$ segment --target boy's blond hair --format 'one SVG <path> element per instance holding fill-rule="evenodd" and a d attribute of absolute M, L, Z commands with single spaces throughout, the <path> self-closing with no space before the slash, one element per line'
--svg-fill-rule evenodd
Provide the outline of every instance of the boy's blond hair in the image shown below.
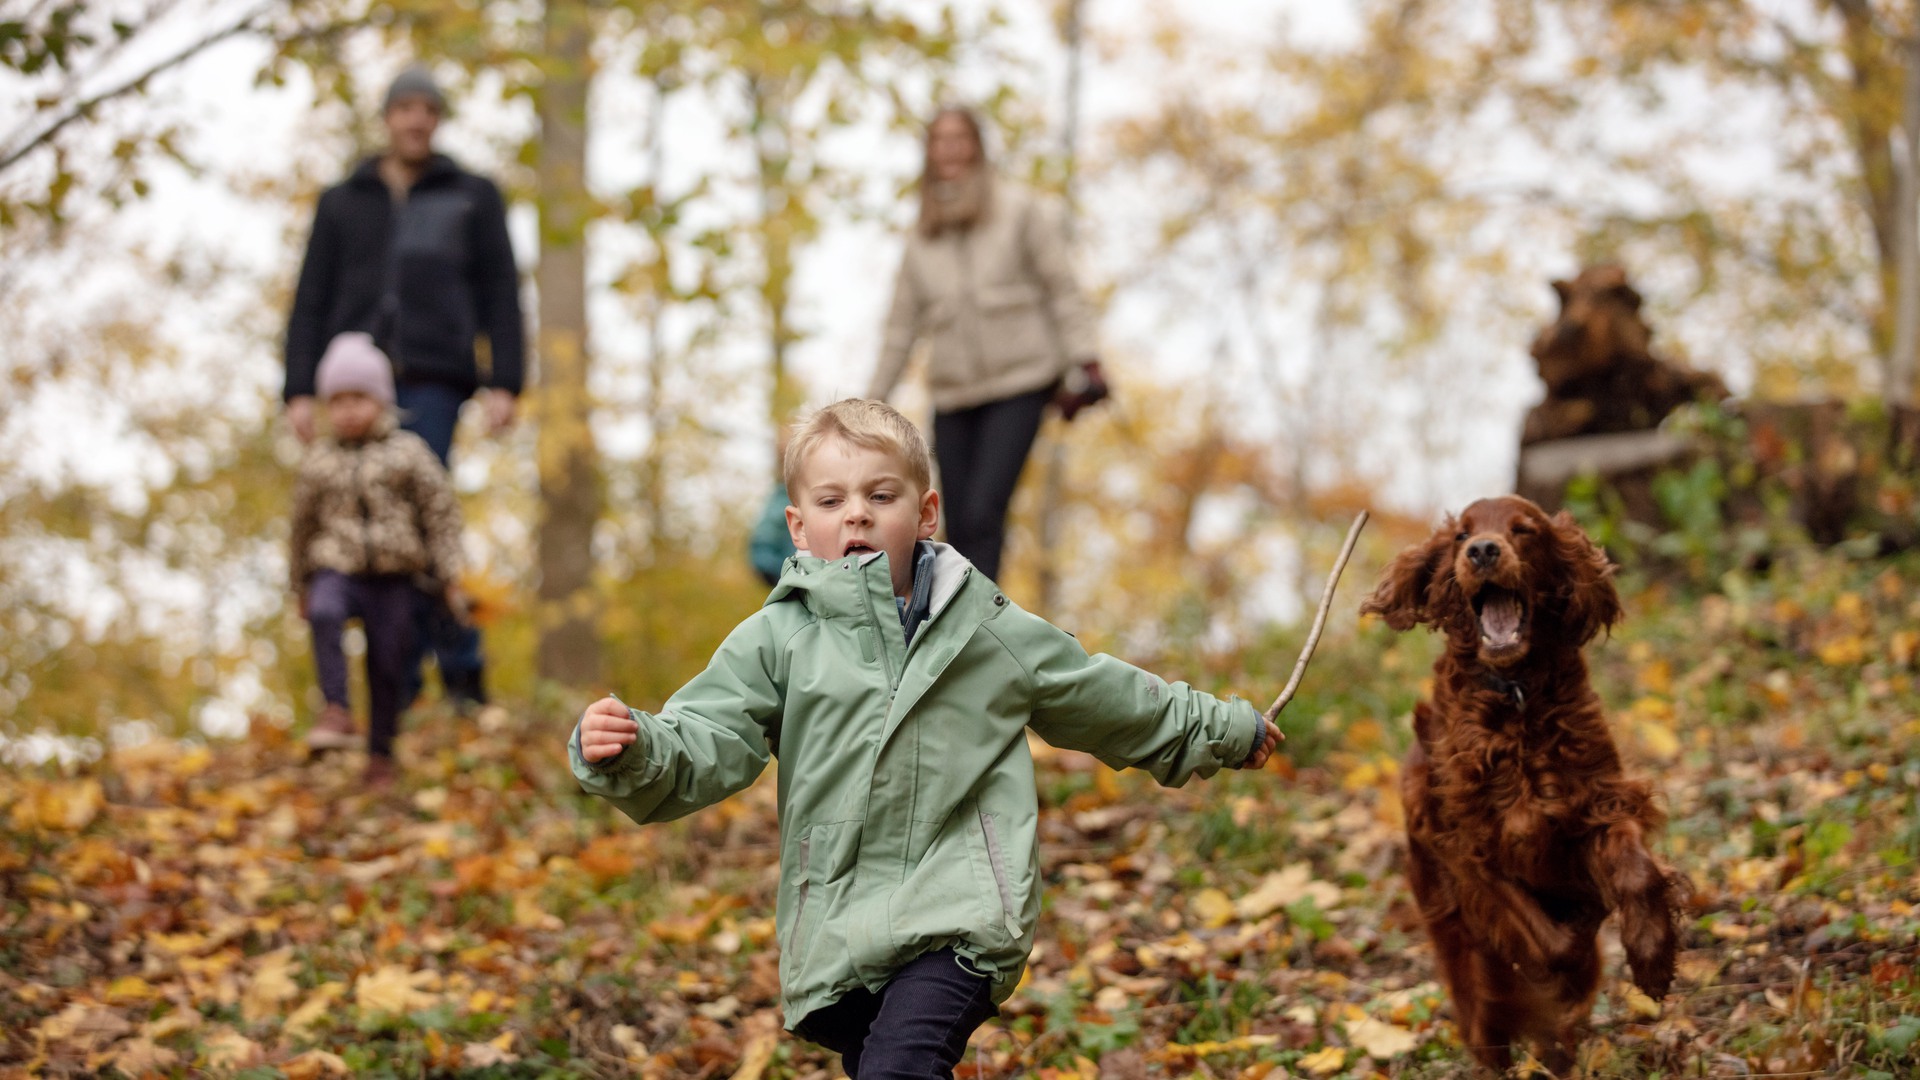
<path fill-rule="evenodd" d="M 782 463 L 783 478 L 791 496 L 795 491 L 802 467 L 814 451 L 831 438 L 840 438 L 855 446 L 889 454 L 905 465 L 906 477 L 923 493 L 931 489 L 932 460 L 924 435 L 907 417 L 881 400 L 848 398 L 820 408 L 799 424 L 789 438 Z"/>

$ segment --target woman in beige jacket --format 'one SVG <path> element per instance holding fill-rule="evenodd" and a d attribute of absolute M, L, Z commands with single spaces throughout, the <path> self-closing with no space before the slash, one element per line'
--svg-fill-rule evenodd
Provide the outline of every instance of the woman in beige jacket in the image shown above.
<path fill-rule="evenodd" d="M 907 241 L 885 330 L 884 348 L 867 396 L 884 400 L 895 387 L 916 341 L 929 342 L 928 381 L 934 409 L 934 438 L 945 504 L 948 541 L 990 579 L 998 576 L 1006 510 L 1048 402 L 1056 402 L 1066 418 L 1107 395 L 1096 356 L 1094 319 L 1071 273 L 1064 216 L 1058 205 L 994 176 L 987 162 L 978 121 L 970 111 L 952 107 L 941 111 L 928 128 L 919 219 Z"/>

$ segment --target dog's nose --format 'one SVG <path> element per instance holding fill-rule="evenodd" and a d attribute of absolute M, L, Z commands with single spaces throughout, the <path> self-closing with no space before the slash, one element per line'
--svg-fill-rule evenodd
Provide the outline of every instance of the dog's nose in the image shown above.
<path fill-rule="evenodd" d="M 1468 558 L 1476 569 L 1484 571 L 1496 564 L 1500 557 L 1500 548 L 1494 540 L 1477 540 L 1470 544 L 1467 550 Z"/>

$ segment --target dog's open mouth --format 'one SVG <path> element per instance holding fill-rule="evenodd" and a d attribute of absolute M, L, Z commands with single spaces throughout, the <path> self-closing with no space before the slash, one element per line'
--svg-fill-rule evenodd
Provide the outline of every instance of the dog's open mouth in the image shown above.
<path fill-rule="evenodd" d="M 1479 620 L 1482 647 L 1490 652 L 1502 652 L 1521 646 L 1527 628 L 1528 614 L 1524 603 L 1518 594 L 1497 586 L 1487 585 L 1480 590 L 1473 601 Z"/>

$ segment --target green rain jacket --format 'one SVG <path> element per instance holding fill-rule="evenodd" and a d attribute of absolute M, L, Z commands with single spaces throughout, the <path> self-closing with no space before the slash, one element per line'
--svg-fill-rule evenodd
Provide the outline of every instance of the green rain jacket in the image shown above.
<path fill-rule="evenodd" d="M 569 752 L 578 782 L 642 824 L 690 814 L 747 787 L 776 755 L 781 853 L 776 923 L 785 1021 L 788 1029 L 858 986 L 877 992 L 907 961 L 947 945 L 992 980 L 996 1003 L 1011 995 L 1024 970 L 1040 908 L 1036 780 L 1024 729 L 1030 726 L 1053 746 L 1087 751 L 1112 767 L 1140 767 L 1170 787 L 1245 760 L 1260 724 L 1254 706 L 1170 683 L 1108 655 L 1089 656 L 1072 636 L 1014 604 L 950 546 L 935 545 L 930 615 L 908 645 L 903 634 L 884 552 L 834 560 L 794 555 L 762 608 L 730 633 L 707 667 L 652 715 L 634 710 L 640 737 L 617 756 L 591 765 L 580 755 L 577 725 Z"/>

